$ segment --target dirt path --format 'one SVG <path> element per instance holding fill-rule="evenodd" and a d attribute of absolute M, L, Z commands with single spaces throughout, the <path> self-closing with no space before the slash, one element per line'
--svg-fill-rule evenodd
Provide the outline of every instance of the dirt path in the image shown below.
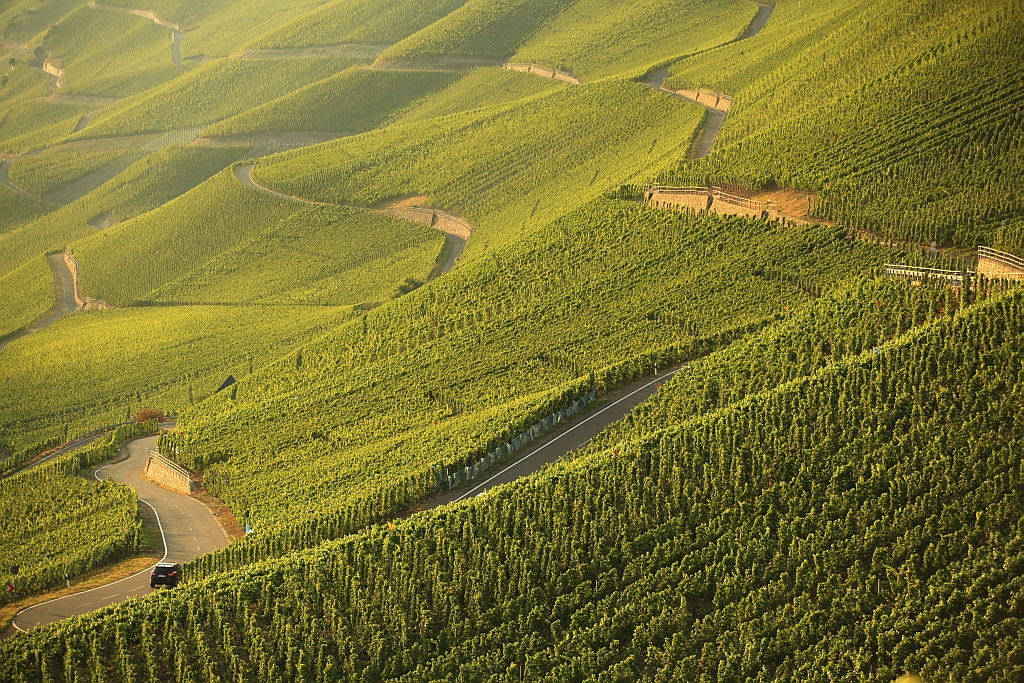
<path fill-rule="evenodd" d="M 441 274 L 447 273 L 455 266 L 471 236 L 473 226 L 466 220 L 443 211 L 415 206 L 410 206 L 408 200 L 376 208 L 348 207 L 374 213 L 382 213 L 401 219 L 432 227 L 446 234 L 446 240 L 452 245 L 447 259 L 441 270 Z M 339 206 L 334 204 L 312 200 L 280 192 L 259 184 L 252 175 L 255 165 L 247 164 L 234 167 L 234 176 L 244 184 L 259 191 L 292 201 L 319 206 Z"/>
<path fill-rule="evenodd" d="M 142 479 L 140 473 L 147 461 L 148 451 L 156 447 L 157 437 L 151 436 L 129 442 L 121 448 L 128 458 L 97 469 L 95 475 L 97 479 L 109 477 L 119 482 L 132 486 L 137 492 L 143 507 L 147 506 L 155 512 L 165 550 L 163 561 L 181 563 L 228 545 L 228 539 L 210 510 L 195 498 L 173 492 Z M 13 622 L 16 629 L 22 631 L 121 602 L 131 597 L 152 593 L 149 582 L 150 567 L 135 575 L 104 586 L 35 605 L 19 612 Z"/>
<path fill-rule="evenodd" d="M 47 313 L 27 326 L 24 330 L 0 341 L 0 353 L 4 350 L 8 344 L 44 328 L 69 313 L 83 307 L 83 303 L 78 291 L 77 279 L 65 259 L 65 252 L 49 255 L 48 259 L 53 276 L 54 285 L 55 303 Z"/>
<path fill-rule="evenodd" d="M 555 69 L 535 64 L 519 63 L 514 63 L 510 62 L 503 65 L 502 69 L 528 73 L 555 80 L 559 80 L 572 85 L 580 85 L 581 81 L 574 75 L 568 72 Z"/>
<path fill-rule="evenodd" d="M 704 106 L 706 110 L 706 114 L 694 137 L 687 157 L 691 159 L 701 159 L 709 154 L 733 104 L 733 97 L 725 93 L 701 89 L 693 90 L 665 88 L 664 82 L 668 75 L 669 66 L 658 69 L 649 74 L 644 83 L 652 88 L 675 98 Z M 738 38 L 725 44 L 747 39 L 754 37 L 765 27 L 775 7 L 761 4 L 752 22 Z"/>
<path fill-rule="evenodd" d="M 375 59 L 392 45 L 388 44 L 367 44 L 347 43 L 327 46 L 296 48 L 251 48 L 240 50 L 229 55 L 229 59 L 246 59 L 255 60 L 278 59 L 301 59 L 331 56 L 342 56 L 360 59 Z"/>
<path fill-rule="evenodd" d="M 759 8 L 758 13 L 745 32 L 738 38 L 741 40 L 756 36 L 764 27 L 767 23 L 774 10 L 774 6 L 762 4 L 759 4 Z"/>
<path fill-rule="evenodd" d="M 40 150 L 24 155 L 20 155 L 3 160 L 0 164 L 0 183 L 12 190 L 24 196 L 39 202 L 48 203 L 52 203 L 40 197 L 26 191 L 15 185 L 9 180 L 9 175 L 10 168 L 14 160 L 21 156 L 30 156 L 41 153 L 44 150 Z"/>
<path fill-rule="evenodd" d="M 152 11 L 136 9 L 131 9 L 99 3 L 94 0 L 91 1 L 90 8 L 98 10 L 120 12 L 137 16 L 152 22 L 157 25 L 168 28 L 172 31 L 172 61 L 178 68 L 184 68 L 181 55 L 181 43 L 186 34 L 182 32 L 179 25 L 174 23 L 163 20 L 156 16 Z"/>

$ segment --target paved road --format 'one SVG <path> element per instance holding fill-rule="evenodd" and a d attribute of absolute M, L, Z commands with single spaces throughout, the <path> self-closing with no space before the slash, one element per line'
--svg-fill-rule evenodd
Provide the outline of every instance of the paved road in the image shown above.
<path fill-rule="evenodd" d="M 143 505 L 148 505 L 156 512 L 165 544 L 165 561 L 183 563 L 198 556 L 226 546 L 228 539 L 209 510 L 197 500 L 159 487 L 142 479 L 140 473 L 145 464 L 148 450 L 155 447 L 157 436 L 151 436 L 129 442 L 126 446 L 128 459 L 99 468 L 96 473 L 99 478 L 111 477 L 136 489 Z M 25 609 L 16 616 L 14 624 L 17 629 L 27 631 L 37 626 L 93 611 L 102 607 L 124 601 L 130 597 L 148 594 L 153 591 L 149 585 L 150 568 L 142 572 L 112 584 L 47 602 Z"/>
<path fill-rule="evenodd" d="M 554 462 L 569 452 L 583 447 L 595 436 L 610 424 L 623 418 L 635 408 L 656 393 L 659 387 L 680 369 L 674 368 L 655 377 L 648 377 L 610 393 L 599 402 L 596 407 L 546 435 L 514 456 L 511 462 L 500 466 L 495 471 L 487 473 L 464 486 L 436 497 L 424 505 L 422 509 L 431 509 L 442 505 L 480 495 L 494 487 L 514 481 L 537 471 L 543 466 Z"/>
<path fill-rule="evenodd" d="M 292 201 L 313 205 L 328 206 L 337 206 L 335 205 L 286 194 L 261 185 L 256 182 L 252 175 L 255 166 L 251 164 L 236 166 L 233 173 L 239 181 L 248 186 L 259 191 Z M 447 241 L 452 244 L 452 248 L 446 261 L 441 270 L 441 274 L 445 274 L 452 269 L 465 248 L 467 240 L 457 235 L 445 232 Z"/>
<path fill-rule="evenodd" d="M 35 332 L 51 324 L 66 314 L 79 308 L 75 295 L 74 279 L 63 257 L 63 253 L 48 255 L 49 263 L 53 274 L 55 298 L 55 304 L 49 311 L 40 318 L 30 324 L 20 332 L 0 341 L 0 353 L 11 342 Z"/>

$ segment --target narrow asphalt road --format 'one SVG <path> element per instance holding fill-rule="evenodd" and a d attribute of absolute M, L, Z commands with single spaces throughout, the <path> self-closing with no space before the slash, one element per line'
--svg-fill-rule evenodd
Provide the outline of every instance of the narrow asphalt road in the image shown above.
<path fill-rule="evenodd" d="M 63 257 L 63 253 L 49 255 L 48 260 L 53 274 L 55 299 L 54 306 L 40 318 L 30 324 L 23 330 L 5 339 L 0 342 L 0 352 L 2 352 L 9 343 L 33 333 L 53 323 L 67 313 L 77 310 L 79 306 L 76 300 L 74 279 Z"/>
<path fill-rule="evenodd" d="M 109 477 L 133 487 L 138 493 L 141 504 L 150 506 L 156 513 L 166 548 L 164 561 L 183 563 L 198 556 L 226 546 L 229 540 L 209 510 L 197 500 L 165 489 L 141 479 L 140 473 L 146 463 L 148 451 L 156 446 L 157 436 L 151 436 L 132 441 L 121 448 L 127 449 L 127 459 L 99 468 L 96 472 L 97 478 Z M 39 604 L 19 612 L 14 621 L 15 628 L 22 631 L 121 602 L 129 598 L 150 593 L 150 568 L 142 572 L 108 585 Z"/>
<path fill-rule="evenodd" d="M 660 386 L 666 382 L 678 371 L 678 366 L 654 377 L 648 377 L 609 393 L 591 410 L 578 416 L 529 445 L 509 460 L 463 486 L 436 497 L 416 510 L 430 509 L 483 494 L 490 489 L 534 473 L 546 465 L 554 462 L 568 453 L 583 447 L 595 436 L 612 423 L 621 419 L 657 392 Z"/>

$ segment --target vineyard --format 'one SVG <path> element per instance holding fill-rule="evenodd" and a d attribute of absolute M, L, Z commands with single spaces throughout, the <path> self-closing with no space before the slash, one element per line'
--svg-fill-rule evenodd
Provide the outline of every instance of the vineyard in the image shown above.
<path fill-rule="evenodd" d="M 35 220 L 27 221 L 19 228 L 0 235 L 0 273 L 9 273 L 34 255 L 55 250 L 94 233 L 96 228 L 89 224 L 96 217 L 108 212 L 116 222 L 123 222 L 163 205 L 211 177 L 244 154 L 248 148 L 243 146 L 206 147 L 170 145 L 163 149 L 149 154 L 96 189 L 70 204 Z"/>
<path fill-rule="evenodd" d="M 417 72 L 369 70 L 353 67 L 344 71 L 226 120 L 207 129 L 206 134 L 212 136 L 230 136 L 261 131 L 309 131 L 339 133 L 360 133 L 377 127 L 401 109 L 431 93 L 442 89 L 456 78 L 456 74 L 441 72 Z"/>
<path fill-rule="evenodd" d="M 64 0 L 13 0 L 0 8 L 0 150 L 5 155 L 0 188 L 0 569 L 19 564 L 18 593 L 43 594 L 136 552 L 143 538 L 137 494 L 80 474 L 116 456 L 118 442 L 156 427 L 135 425 L 73 452 L 53 448 L 154 407 L 175 420 L 158 441 L 160 454 L 183 467 L 240 537 L 207 554 L 175 513 L 163 514 L 168 537 L 191 538 L 180 587 L 139 598 L 117 585 L 116 604 L 88 614 L 90 595 L 0 644 L 0 680 L 21 683 L 279 681 L 557 681 L 561 683 L 788 681 L 1015 681 L 1024 678 L 1020 636 L 1024 590 L 1024 497 L 1020 469 L 1024 393 L 1024 193 L 1022 187 L 1024 9 L 1010 0 L 819 0 L 635 0 L 110 0 L 95 6 Z M 65 250 L 74 255 L 82 295 L 115 306 L 58 317 L 53 284 Z M 493 477 L 548 428 L 580 429 L 562 443 Z"/>
<path fill-rule="evenodd" d="M 242 303 L 246 304 L 375 305 L 399 295 L 401 287 L 416 287 L 427 280 L 444 243 L 444 236 L 439 231 L 382 215 L 329 207 L 311 207 L 294 214 L 185 275 L 158 288 L 147 297 L 151 301 L 165 303 Z"/>
<path fill-rule="evenodd" d="M 155 422 L 118 428 L 107 438 L 31 470 L 0 481 L 0 559 L 5 567 L 20 564 L 17 586 L 20 598 L 38 593 L 47 588 L 64 585 L 66 575 L 70 579 L 134 552 L 142 542 L 142 527 L 138 500 L 132 488 L 112 482 L 92 482 L 76 475 L 80 471 L 116 456 L 119 444 L 126 440 L 157 431 Z M 5 592 L 0 598 L 0 604 L 11 601 L 11 596 Z"/>
<path fill-rule="evenodd" d="M 5 348 L 0 354 L 0 383 L 8 389 L 0 398 L 0 420 L 12 451 L 53 437 L 76 436 L 100 426 L 122 422 L 145 406 L 160 406 L 171 415 L 211 395 L 230 374 L 241 379 L 346 320 L 346 311 L 328 307 L 288 306 L 259 307 L 241 306 L 159 306 L 99 311 L 69 317 Z M 106 367 L 116 364 L 120 371 L 113 376 Z"/>
<path fill-rule="evenodd" d="M 515 52 L 514 61 L 537 63 L 570 71 L 586 80 L 630 72 L 670 58 L 710 48 L 733 39 L 742 32 L 757 10 L 756 5 L 748 0 L 709 1 L 705 0 L 643 0 L 639 2 L 622 3 L 611 0 L 579 0 L 528 38 Z"/>
<path fill-rule="evenodd" d="M 325 57 L 308 60 L 218 60 L 203 64 L 164 85 L 123 100 L 97 114 L 86 128 L 76 135 L 79 139 L 164 131 L 192 127 L 203 127 L 268 102 L 311 83 L 315 83 L 352 65 L 354 61 L 341 57 Z"/>
<path fill-rule="evenodd" d="M 882 345 L 878 353 L 857 356 L 712 413 L 651 433 L 634 432 L 618 447 L 575 460 L 466 504 L 446 508 L 176 591 L 164 599 L 128 604 L 7 643 L 0 666 L 7 677 L 41 681 L 42 670 L 89 677 L 98 668 L 152 681 L 193 671 L 239 679 L 324 680 L 351 676 L 396 679 L 480 676 L 566 677 L 576 680 L 610 670 L 625 678 L 700 680 L 704 676 L 891 680 L 909 668 L 933 679 L 987 680 L 1016 677 L 1016 568 L 1020 561 L 1021 490 L 1015 453 L 1021 436 L 1007 427 L 1021 408 L 1020 392 L 1005 383 L 1019 368 L 1024 341 L 1024 299 L 1014 294 L 994 299 Z M 942 646 L 942 633 L 959 631 L 964 637 L 993 643 L 980 651 Z M 961 359 L 957 365 L 935 362 L 955 340 Z"/>
<path fill-rule="evenodd" d="M 687 145 L 702 115 L 699 106 L 682 106 L 638 84 L 617 81 L 571 88 L 561 87 L 523 101 L 436 120 L 395 126 L 311 148 L 283 154 L 258 163 L 253 176 L 262 184 L 285 193 L 333 203 L 367 205 L 397 196 L 428 195 L 433 205 L 461 214 L 478 226 L 465 253 L 475 256 L 518 240 L 637 175 L 656 172 Z"/>
<path fill-rule="evenodd" d="M 1024 122 L 1020 110 L 1024 85 L 1017 60 L 1004 52 L 1005 44 L 1019 44 L 1024 18 L 1017 4 L 1006 2 L 942 6 L 926 1 L 891 5 L 863 0 L 838 10 L 830 4 L 816 5 L 812 11 L 824 20 L 814 23 L 793 3 L 780 4 L 768 26 L 755 38 L 684 60 L 672 68 L 668 87 L 685 88 L 705 87 L 735 94 L 736 103 L 711 155 L 665 176 L 678 184 L 728 183 L 750 187 L 795 186 L 819 191 L 816 211 L 821 217 L 906 240 L 943 245 L 993 243 L 1001 223 L 1022 211 L 1017 184 Z M 889 40 L 887 36 L 915 31 L 914 41 Z M 878 27 L 878 31 L 861 31 L 867 21 Z"/>
<path fill-rule="evenodd" d="M 181 72 L 171 62 L 168 46 L 167 30 L 141 18 L 126 14 L 97 12 L 85 6 L 66 16 L 48 31 L 43 41 L 43 47 L 52 55 L 62 58 L 65 71 L 64 83 L 60 90 L 62 94 L 95 95 L 103 97 L 122 98 L 150 89 L 172 79 Z"/>
<path fill-rule="evenodd" d="M 29 261 L 19 268 L 0 278 L 0 340 L 14 332 L 23 328 L 46 312 L 53 305 L 54 287 L 50 268 L 45 256 L 40 256 Z"/>
<path fill-rule="evenodd" d="M 193 270 L 212 258 L 258 235 L 299 209 L 295 203 L 268 196 L 239 184 L 228 169 L 157 209 L 76 242 L 72 250 L 82 265 L 81 285 L 84 294 L 117 305 L 125 305 L 145 299 L 150 291 Z M 145 238 L 158 230 L 162 238 L 158 241 Z"/>
<path fill-rule="evenodd" d="M 188 467 L 206 472 L 208 486 L 235 510 L 244 511 L 259 528 L 335 510 L 376 490 L 394 489 L 396 501 L 423 494 L 423 485 L 434 486 L 433 468 L 465 462 L 478 449 L 485 453 L 504 432 L 518 433 L 573 384 L 626 358 L 648 358 L 648 372 L 655 362 L 667 363 L 675 344 L 689 345 L 762 322 L 814 298 L 854 272 L 867 273 L 888 250 L 847 242 L 827 228 L 792 229 L 777 224 L 658 213 L 626 202 L 602 201 L 590 205 L 554 224 L 537 243 L 465 264 L 423 288 L 368 313 L 240 383 L 233 397 L 217 396 L 180 415 L 172 453 Z M 613 372 L 600 382 L 613 386 L 632 377 Z M 745 245 L 741 254 L 724 248 L 727 243 Z M 775 270 L 787 262 L 786 276 Z"/>

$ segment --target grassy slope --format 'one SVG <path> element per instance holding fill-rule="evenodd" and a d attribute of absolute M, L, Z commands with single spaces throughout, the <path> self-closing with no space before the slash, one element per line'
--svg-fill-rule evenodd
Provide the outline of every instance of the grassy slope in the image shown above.
<path fill-rule="evenodd" d="M 0 403 L 0 420 L 19 440 L 14 447 L 62 434 L 66 423 L 72 433 L 123 419 L 130 407 L 137 410 L 141 404 L 161 407 L 171 414 L 188 407 L 190 391 L 196 401 L 214 391 L 230 373 L 240 378 L 248 373 L 250 359 L 255 370 L 341 322 L 348 314 L 342 309 L 319 307 L 182 306 L 107 310 L 72 316 L 8 346 L 0 356 L 0 385 L 6 388 Z"/>
<path fill-rule="evenodd" d="M 54 303 L 54 290 L 53 277 L 46 256 L 40 255 L 12 272 L 0 277 L 0 338 L 23 328 L 46 312 Z"/>
<path fill-rule="evenodd" d="M 330 305 L 374 304 L 391 299 L 406 279 L 425 282 L 445 241 L 443 234 L 431 228 L 385 216 L 355 210 L 326 207 L 313 207 L 301 210 L 263 232 L 212 259 L 208 263 L 157 289 L 148 296 L 156 302 L 221 303 L 225 302 Z"/>
<path fill-rule="evenodd" d="M 144 299 L 151 290 L 183 275 L 221 253 L 254 237 L 301 208 L 300 204 L 271 196 L 243 185 L 234 176 L 231 170 L 225 170 L 192 190 L 152 211 L 102 232 L 77 241 L 71 247 L 81 265 L 80 281 L 83 293 L 119 305 L 125 305 Z"/>
<path fill-rule="evenodd" d="M 35 195 L 43 196 L 109 164 L 124 159 L 133 153 L 131 147 L 126 145 L 112 148 L 87 150 L 78 148 L 63 149 L 58 147 L 39 155 L 19 157 L 11 164 L 9 178 L 13 184 Z"/>
<path fill-rule="evenodd" d="M 307 60 L 219 60 L 202 65 L 170 82 L 123 101 L 103 111 L 79 134 L 77 138 L 100 137 L 205 126 L 269 101 L 347 68 L 353 62 L 342 58 L 327 57 Z"/>
<path fill-rule="evenodd" d="M 93 108 L 85 105 L 48 102 L 41 99 L 50 96 L 46 86 L 48 76 L 28 66 L 22 58 L 12 70 L 6 62 L 0 68 L 8 77 L 8 84 L 0 89 L 0 150 L 12 153 L 21 153 L 59 139 L 71 133 L 83 114 Z"/>
<path fill-rule="evenodd" d="M 265 183 L 290 193 L 331 202 L 370 204 L 389 197 L 417 194 L 429 195 L 434 205 L 464 214 L 478 226 L 467 252 L 473 256 L 516 240 L 576 207 L 637 175 L 648 177 L 686 149 L 702 112 L 701 108 L 657 95 L 645 87 L 627 82 L 609 82 L 576 88 L 562 86 L 550 93 L 501 107 L 426 122 L 395 127 L 273 157 L 259 164 L 254 174 Z"/>
<path fill-rule="evenodd" d="M 112 0 L 108 4 L 150 10 L 163 20 L 178 24 L 187 35 L 182 45 L 182 52 L 185 59 L 196 56 L 225 57 L 260 36 L 307 14 L 323 4 L 323 0 L 224 0 L 214 3 L 196 0 Z"/>
<path fill-rule="evenodd" d="M 12 190 L 4 186 L 0 186 L 0 236 L 22 224 L 26 223 L 49 211 L 52 207 L 47 206 Z"/>
<path fill-rule="evenodd" d="M 286 520 L 299 511 L 328 510 L 438 466 L 457 463 L 519 425 L 565 387 L 594 370 L 640 354 L 755 322 L 810 299 L 802 286 L 813 282 L 822 287 L 879 263 L 887 254 L 868 245 L 849 246 L 826 229 L 790 229 L 765 223 L 679 216 L 643 209 L 631 203 L 603 200 L 581 209 L 520 244 L 467 263 L 413 293 L 375 310 L 241 384 L 235 402 L 219 398 L 180 416 L 181 458 L 191 466 L 207 468 L 219 494 L 238 511 L 247 510 L 264 524 Z M 792 281 L 771 274 L 783 266 L 796 276 Z"/>
<path fill-rule="evenodd" d="M 262 131 L 309 131 L 339 133 L 359 133 L 378 127 L 400 109 L 444 87 L 457 78 L 456 74 L 432 71 L 422 72 L 389 72 L 354 67 L 314 83 L 260 106 L 252 108 L 207 129 L 206 134 L 212 136 L 227 136 Z"/>
<path fill-rule="evenodd" d="M 707 86 L 736 94 L 735 104 L 710 156 L 696 163 L 683 165 L 670 181 L 686 183 L 711 179 L 755 186 L 779 184 L 822 190 L 817 210 L 828 218 L 914 240 L 971 243 L 993 240 L 1001 223 L 1024 214 L 1016 180 L 1022 169 L 1021 133 L 1024 117 L 1017 111 L 1024 103 L 1019 64 L 1004 48 L 1019 41 L 1024 15 L 1015 3 L 936 5 L 926 1 L 892 4 L 861 0 L 851 3 L 818 3 L 809 8 L 783 1 L 758 37 L 686 60 L 673 67 L 670 83 L 681 87 Z"/>
<path fill-rule="evenodd" d="M 0 273 L 7 273 L 40 254 L 59 248 L 96 232 L 87 222 L 105 212 L 110 212 L 118 220 L 122 222 L 158 207 L 198 185 L 240 157 L 248 148 L 243 146 L 225 147 L 172 146 L 146 157 L 97 189 L 73 203 L 0 236 Z"/>
<path fill-rule="evenodd" d="M 381 60 L 421 57 L 427 55 L 446 55 L 480 56 L 498 58 L 511 56 L 520 45 L 544 24 L 572 5 L 574 0 L 469 0 L 464 4 L 444 17 L 395 45 L 381 55 Z"/>
<path fill-rule="evenodd" d="M 574 4 L 538 31 L 516 50 L 513 61 L 539 64 L 567 70 L 585 79 L 594 78 L 632 71 L 674 56 L 700 51 L 739 37 L 758 9 L 752 0 L 645 0 L 629 3 L 618 0 L 585 0 Z"/>
<path fill-rule="evenodd" d="M 268 33 L 251 43 L 251 47 L 297 47 L 332 45 L 347 43 L 376 44 L 392 44 L 440 19 L 463 4 L 463 0 L 332 0 L 320 7 Z"/>
<path fill-rule="evenodd" d="M 505 105 L 515 100 L 558 89 L 560 84 L 516 71 L 508 71 L 490 67 L 473 69 L 442 90 L 429 94 L 413 103 L 395 117 L 394 123 L 410 123 L 486 107 Z"/>
<path fill-rule="evenodd" d="M 85 7 L 67 15 L 47 33 L 43 46 L 52 56 L 61 58 L 65 68 L 64 84 L 60 92 L 68 94 L 85 94 L 121 98 L 149 89 L 173 78 L 182 72 L 171 62 L 169 30 L 140 17 L 114 12 L 97 11 Z"/>

